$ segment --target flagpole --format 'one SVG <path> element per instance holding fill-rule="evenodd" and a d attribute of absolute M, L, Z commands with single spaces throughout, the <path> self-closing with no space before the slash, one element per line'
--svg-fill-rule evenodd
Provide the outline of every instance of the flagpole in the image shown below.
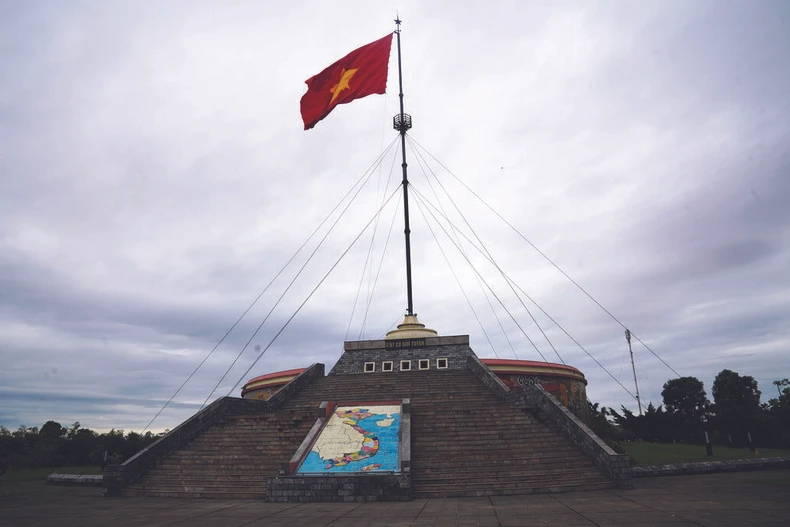
<path fill-rule="evenodd" d="M 402 182 L 404 206 L 404 222 L 406 266 L 407 296 L 408 304 L 407 315 L 414 315 L 413 304 L 411 267 L 410 229 L 409 220 L 408 181 L 407 173 L 406 149 L 406 131 L 412 127 L 411 116 L 404 112 L 401 54 L 400 29 L 401 20 L 396 17 L 395 22 L 397 27 L 396 32 L 397 38 L 399 89 L 400 113 L 394 117 L 393 121 L 394 127 L 401 134 L 402 170 L 403 177 Z"/>

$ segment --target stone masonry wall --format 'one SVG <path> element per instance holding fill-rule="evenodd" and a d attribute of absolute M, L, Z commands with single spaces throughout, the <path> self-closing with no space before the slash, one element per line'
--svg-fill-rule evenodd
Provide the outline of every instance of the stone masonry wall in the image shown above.
<path fill-rule="evenodd" d="M 467 368 L 467 358 L 474 354 L 468 344 L 468 336 L 457 336 L 455 337 L 442 337 L 419 339 L 415 339 L 426 344 L 422 346 L 397 348 L 392 347 L 400 341 L 372 341 L 346 342 L 344 352 L 329 374 L 364 374 L 364 362 L 375 362 L 375 372 L 381 372 L 383 361 L 393 361 L 393 373 L 400 371 L 400 360 L 411 360 L 411 371 L 418 371 L 418 359 L 430 359 L 430 370 L 437 370 L 436 359 L 443 358 L 448 359 L 448 369 L 458 370 Z"/>
<path fill-rule="evenodd" d="M 269 501 L 282 502 L 337 502 L 390 501 L 409 501 L 411 497 L 410 478 L 404 475 L 355 474 L 346 476 L 291 476 L 272 478 L 267 479 L 267 492 Z"/>
<path fill-rule="evenodd" d="M 790 456 L 779 457 L 703 462 L 695 462 L 648 466 L 632 467 L 632 478 L 646 477 L 668 476 L 698 474 L 765 469 L 774 468 L 790 468 Z"/>

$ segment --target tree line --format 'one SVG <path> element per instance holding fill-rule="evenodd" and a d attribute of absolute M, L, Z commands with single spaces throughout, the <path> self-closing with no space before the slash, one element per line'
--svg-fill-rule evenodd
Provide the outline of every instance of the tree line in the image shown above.
<path fill-rule="evenodd" d="M 663 404 L 656 407 L 651 401 L 641 416 L 621 405 L 620 411 L 590 403 L 590 412 L 593 429 L 604 438 L 617 441 L 624 440 L 637 440 L 666 443 L 678 442 L 696 444 L 704 444 L 706 431 L 716 444 L 735 447 L 756 446 L 779 448 L 790 448 L 790 379 L 772 381 L 777 393 L 766 403 L 760 403 L 761 395 L 757 381 L 752 377 L 724 369 L 715 377 L 712 388 L 713 401 L 708 399 L 703 383 L 695 377 L 681 377 L 667 381 L 663 386 L 662 394 Z"/>
<path fill-rule="evenodd" d="M 75 422 L 68 428 L 55 421 L 48 421 L 41 428 L 21 426 L 13 432 L 0 425 L 0 466 L 11 468 L 28 468 L 33 469 L 47 467 L 78 466 L 100 466 L 122 462 L 152 443 L 164 434 L 154 434 L 149 431 L 144 434 L 113 429 L 105 433 L 98 433 L 90 429 L 81 427 L 80 422 Z"/>

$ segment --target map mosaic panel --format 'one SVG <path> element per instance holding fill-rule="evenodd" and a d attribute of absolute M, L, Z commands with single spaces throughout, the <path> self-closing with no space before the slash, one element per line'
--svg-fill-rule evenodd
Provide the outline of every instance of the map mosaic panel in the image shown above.
<path fill-rule="evenodd" d="M 367 405 L 365 406 L 342 406 L 335 409 L 297 473 L 311 473 L 386 472 L 398 472 L 399 456 L 400 405 Z"/>

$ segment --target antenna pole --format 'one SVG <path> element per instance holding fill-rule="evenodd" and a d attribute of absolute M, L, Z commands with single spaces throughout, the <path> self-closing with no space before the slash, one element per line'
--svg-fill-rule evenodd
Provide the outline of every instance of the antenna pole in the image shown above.
<path fill-rule="evenodd" d="M 405 149 L 406 145 L 406 131 L 411 128 L 412 124 L 410 115 L 404 113 L 403 90 L 401 58 L 400 26 L 401 20 L 397 16 L 395 20 L 397 28 L 395 32 L 397 36 L 398 64 L 400 113 L 394 117 L 393 121 L 394 127 L 401 134 L 402 169 L 403 179 L 402 179 L 404 210 L 404 222 L 406 265 L 407 295 L 408 304 L 407 315 L 414 315 L 413 306 L 411 264 L 410 236 L 409 215 L 408 188 L 406 153 Z"/>
<path fill-rule="evenodd" d="M 636 392 L 636 397 L 638 405 L 639 411 L 639 415 L 642 416 L 642 411 L 641 398 L 640 398 L 636 372 L 635 368 L 634 355 L 632 350 L 631 339 L 631 333 L 629 329 L 625 329 L 625 336 L 628 344 L 632 367 Z"/>

